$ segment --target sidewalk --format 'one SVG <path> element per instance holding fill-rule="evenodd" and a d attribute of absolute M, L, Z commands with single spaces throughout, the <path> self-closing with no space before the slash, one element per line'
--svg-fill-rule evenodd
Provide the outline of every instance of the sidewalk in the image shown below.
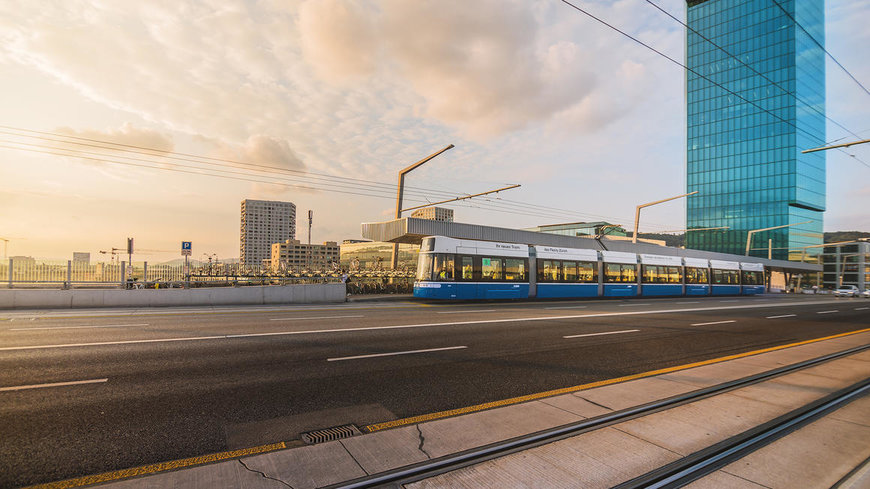
<path fill-rule="evenodd" d="M 169 472 L 163 470 L 202 463 L 202 458 L 161 464 L 85 478 L 77 482 L 98 483 L 136 475 L 144 476 L 105 484 L 117 488 L 205 487 L 214 488 L 314 488 L 342 482 L 623 409 L 870 343 L 870 330 L 714 360 L 446 412 L 393 421 L 363 428 L 366 434 L 325 443 L 252 455 Z M 776 417 L 794 408 L 870 376 L 870 352 L 864 352 L 750 386 L 520 452 L 414 483 L 407 487 L 610 487 Z M 870 405 L 865 398 L 834 414 L 839 459 L 824 458 L 823 475 L 836 482 L 870 455 Z M 742 478 L 736 485 L 730 472 L 701 487 L 759 487 Z M 811 436 L 800 443 L 825 443 L 825 437 Z M 786 457 L 798 456 L 786 450 Z"/>

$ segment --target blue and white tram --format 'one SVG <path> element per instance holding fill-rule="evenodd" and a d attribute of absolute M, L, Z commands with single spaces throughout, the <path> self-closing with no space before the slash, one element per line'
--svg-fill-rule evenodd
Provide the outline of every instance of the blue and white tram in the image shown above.
<path fill-rule="evenodd" d="M 683 259 L 685 282 L 685 296 L 706 296 L 710 294 L 710 269 L 709 260 L 705 259 L 687 257 Z"/>
<path fill-rule="evenodd" d="M 763 294 L 765 291 L 764 269 L 763 264 L 757 263 L 747 263 L 741 262 L 740 266 L 742 274 L 741 281 L 741 293 L 744 295 L 750 295 Z"/>
<path fill-rule="evenodd" d="M 599 297 L 598 274 L 598 251 L 590 249 L 577 249 L 542 246 L 537 246 L 532 249 L 535 253 L 536 283 L 535 297 L 544 298 L 561 298 L 594 297 Z"/>
<path fill-rule="evenodd" d="M 418 266 L 414 292 L 415 297 L 438 299 L 513 299 L 529 297 L 529 246 L 520 244 L 489 242 L 440 237 L 428 237 L 423 240 L 418 260 Z"/>
<path fill-rule="evenodd" d="M 711 295 L 739 295 L 741 291 L 740 278 L 740 266 L 739 262 L 724 261 L 718 260 L 710 260 L 711 274 L 712 283 L 711 290 Z"/>
<path fill-rule="evenodd" d="M 642 286 L 641 295 L 646 296 L 683 296 L 683 261 L 682 257 L 642 254 L 640 258 L 642 270 L 641 275 Z"/>
<path fill-rule="evenodd" d="M 433 236 L 424 239 L 420 250 L 414 297 L 453 300 L 475 299 L 566 298 L 599 297 L 745 295 L 765 293 L 764 266 L 760 263 L 713 260 L 609 251 L 602 251 L 469 240 Z"/>

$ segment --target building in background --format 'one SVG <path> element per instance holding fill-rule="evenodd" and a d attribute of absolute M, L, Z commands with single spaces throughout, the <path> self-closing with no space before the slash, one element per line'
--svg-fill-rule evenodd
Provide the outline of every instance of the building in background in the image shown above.
<path fill-rule="evenodd" d="M 558 224 L 544 225 L 526 229 L 527 231 L 540 232 L 570 236 L 595 236 L 603 234 L 609 237 L 625 237 L 627 234 L 626 230 L 620 225 L 616 225 L 601 221 L 602 222 L 581 222 Z"/>
<path fill-rule="evenodd" d="M 259 266 L 266 260 L 271 260 L 272 244 L 295 239 L 296 219 L 296 206 L 290 202 L 254 200 L 246 199 L 241 204 L 240 245 L 240 263 L 250 266 L 254 265 Z"/>
<path fill-rule="evenodd" d="M 340 258 L 340 248 L 337 242 L 328 241 L 321 244 L 306 244 L 294 239 L 289 239 L 283 242 L 272 244 L 269 264 L 273 271 L 286 270 L 286 271 L 307 269 L 312 270 L 333 270 L 333 263 L 338 263 Z"/>
<path fill-rule="evenodd" d="M 448 222 L 454 222 L 454 213 L 452 209 L 437 207 L 426 207 L 424 208 L 418 209 L 412 212 L 411 217 Z"/>
<path fill-rule="evenodd" d="M 89 264 L 90 260 L 90 253 L 86 252 L 73 252 L 73 256 L 72 261 L 75 263 L 80 263 Z"/>
<path fill-rule="evenodd" d="M 362 240 L 344 240 L 341 245 L 340 254 L 341 268 L 347 270 L 374 270 L 389 268 L 393 247 L 393 243 L 378 242 Z M 400 269 L 415 270 L 420 246 L 416 244 L 399 244 L 398 265 Z"/>
<path fill-rule="evenodd" d="M 823 244 L 823 213 L 825 209 L 825 151 L 801 155 L 801 151 L 825 144 L 825 103 L 824 0 L 731 1 L 727 0 L 688 0 L 686 45 L 687 155 L 687 192 L 700 192 L 687 198 L 687 229 L 730 227 L 726 230 L 688 232 L 687 248 L 744 255 L 748 231 L 807 221 L 811 223 L 754 234 L 751 256 L 767 257 L 768 240 L 772 239 L 773 259 L 800 259 L 803 247 Z M 808 254 L 819 254 L 819 248 L 804 248 Z"/>
<path fill-rule="evenodd" d="M 823 288 L 835 288 L 845 285 L 855 285 L 862 291 L 870 287 L 870 242 L 862 241 L 863 242 L 847 243 L 831 246 L 825 246 L 822 256 L 823 268 Z"/>

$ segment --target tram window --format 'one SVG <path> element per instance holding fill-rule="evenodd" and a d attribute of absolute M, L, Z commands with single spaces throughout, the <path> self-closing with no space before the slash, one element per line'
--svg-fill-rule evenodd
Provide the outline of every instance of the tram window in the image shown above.
<path fill-rule="evenodd" d="M 624 264 L 617 264 L 605 263 L 605 281 L 611 283 L 633 283 L 637 281 L 636 270 L 636 265 Z"/>
<path fill-rule="evenodd" d="M 526 271 L 527 267 L 524 259 L 510 258 L 505 258 L 505 279 L 508 281 L 526 281 L 527 279 Z"/>
<path fill-rule="evenodd" d="M 538 282 L 556 282 L 560 280 L 560 262 L 557 260 L 539 260 L 538 263 L 540 263 L 538 270 Z"/>
<path fill-rule="evenodd" d="M 589 262 L 578 262 L 578 281 L 588 283 L 597 282 L 597 276 L 596 272 L 597 267 L 597 263 Z"/>
<path fill-rule="evenodd" d="M 435 280 L 442 281 L 452 281 L 454 273 L 454 255 L 450 254 L 436 254 L 433 261 L 434 265 L 434 272 L 433 276 Z"/>
<path fill-rule="evenodd" d="M 469 256 L 462 256 L 460 261 L 461 265 L 461 279 L 465 281 L 469 281 L 473 280 L 473 257 Z"/>
<path fill-rule="evenodd" d="M 673 284 L 679 284 L 682 280 L 680 267 L 667 267 L 667 282 Z"/>
<path fill-rule="evenodd" d="M 483 257 L 481 266 L 482 274 L 482 280 L 503 280 L 503 271 L 502 260 L 501 258 Z"/>
<path fill-rule="evenodd" d="M 763 276 L 762 272 L 756 271 L 743 271 L 743 285 L 763 285 Z"/>
<path fill-rule="evenodd" d="M 417 273 L 416 279 L 419 281 L 426 281 L 431 280 L 432 261 L 432 254 L 426 253 L 420 253 L 419 255 Z"/>
<path fill-rule="evenodd" d="M 571 283 L 578 281 L 577 262 L 573 261 L 563 261 L 562 264 L 564 281 Z"/>
<path fill-rule="evenodd" d="M 709 284 L 708 269 L 702 268 L 686 267 L 686 283 L 691 284 Z"/>
<path fill-rule="evenodd" d="M 739 285 L 740 281 L 739 272 L 735 270 L 719 270 L 713 269 L 713 284 L 732 285 Z"/>
<path fill-rule="evenodd" d="M 655 283 L 659 281 L 658 267 L 653 265 L 642 265 L 642 281 L 645 283 Z"/>

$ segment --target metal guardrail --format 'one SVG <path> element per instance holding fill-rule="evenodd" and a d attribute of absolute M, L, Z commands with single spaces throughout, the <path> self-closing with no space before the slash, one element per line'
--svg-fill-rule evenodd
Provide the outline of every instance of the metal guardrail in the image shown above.
<path fill-rule="evenodd" d="M 113 263 L 89 263 L 70 261 L 39 261 L 31 259 L 11 259 L 0 263 L 0 288 L 56 288 L 103 287 L 139 289 L 249 286 L 325 283 L 347 281 L 349 294 L 410 293 L 413 288 L 414 273 L 406 270 L 365 270 L 349 272 L 338 270 L 316 270 L 292 271 L 274 270 L 268 267 L 218 263 L 187 268 L 183 265 L 150 265 L 146 262 L 136 263 L 130 268 L 124 261 Z"/>

